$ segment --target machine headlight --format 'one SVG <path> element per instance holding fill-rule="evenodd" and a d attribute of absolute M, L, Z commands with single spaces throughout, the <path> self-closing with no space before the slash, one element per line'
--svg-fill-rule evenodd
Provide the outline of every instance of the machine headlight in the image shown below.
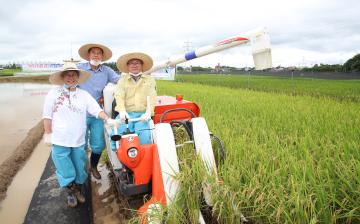
<path fill-rule="evenodd" d="M 133 148 L 135 147 L 128 149 L 128 155 L 130 158 L 134 158 L 138 155 L 138 151 L 137 148 Z"/>

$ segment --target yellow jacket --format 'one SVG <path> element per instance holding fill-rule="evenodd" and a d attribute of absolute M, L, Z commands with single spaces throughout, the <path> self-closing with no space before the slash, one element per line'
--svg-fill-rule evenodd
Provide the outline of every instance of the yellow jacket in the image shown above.
<path fill-rule="evenodd" d="M 142 75 L 139 80 L 135 82 L 128 73 L 122 73 L 121 78 L 118 82 L 115 89 L 114 96 L 116 100 L 116 104 L 115 110 L 119 112 L 121 111 L 132 112 L 146 112 L 147 101 L 146 99 L 148 95 L 150 98 L 150 103 L 151 115 L 154 116 L 154 108 L 155 106 L 157 93 L 156 92 L 156 83 L 154 78 L 150 75 Z"/>

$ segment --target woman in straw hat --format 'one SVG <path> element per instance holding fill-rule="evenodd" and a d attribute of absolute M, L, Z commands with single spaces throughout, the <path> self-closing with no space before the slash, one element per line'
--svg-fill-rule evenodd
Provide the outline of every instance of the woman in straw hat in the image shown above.
<path fill-rule="evenodd" d="M 123 55 L 117 60 L 117 67 L 122 73 L 122 77 L 117 84 L 114 95 L 116 100 L 116 104 L 115 110 L 119 112 L 119 116 L 121 120 L 125 120 L 125 118 L 141 118 L 141 121 L 128 124 L 130 131 L 134 131 L 139 135 L 140 143 L 145 144 L 151 143 L 151 138 L 148 121 L 150 120 L 154 113 L 154 109 L 157 95 L 155 79 L 148 74 L 142 74 L 153 66 L 153 61 L 151 57 L 143 53 L 135 52 Z M 148 95 L 150 100 L 150 111 L 147 111 L 147 99 Z M 124 124 L 119 127 L 119 133 L 123 133 L 125 126 Z"/>
<path fill-rule="evenodd" d="M 108 83 L 112 83 L 116 84 L 120 76 L 114 72 L 110 67 L 101 64 L 101 63 L 110 59 L 112 55 L 111 50 L 107 47 L 103 45 L 99 44 L 86 44 L 79 48 L 79 56 L 89 62 L 79 64 L 78 67 L 83 70 L 90 73 L 91 77 L 85 82 L 79 85 L 80 88 L 86 90 L 98 103 L 103 95 L 103 90 Z M 101 176 L 97 169 L 97 166 L 102 152 L 105 147 L 104 132 L 104 128 L 102 120 L 88 114 L 87 119 L 87 129 L 86 133 L 90 133 L 90 139 L 91 157 L 90 155 L 91 172 L 96 179 L 100 179 Z M 87 140 L 88 134 L 86 134 L 86 143 L 85 148 L 87 148 Z"/>
<path fill-rule="evenodd" d="M 78 202 L 85 203 L 85 198 L 83 194 L 82 186 L 87 179 L 86 164 L 86 153 L 84 149 L 86 124 L 86 112 L 96 117 L 103 119 L 108 124 L 112 126 L 117 126 L 116 122 L 105 114 L 96 101 L 92 98 L 90 94 L 81 89 L 77 88 L 77 85 L 83 82 L 90 77 L 90 74 L 77 68 L 73 61 L 66 61 L 61 71 L 52 74 L 49 79 L 50 83 L 54 84 L 59 86 L 50 90 L 46 97 L 44 105 L 43 113 L 45 134 L 44 139 L 45 143 L 52 146 L 52 151 L 51 155 L 56 168 L 56 173 L 60 187 L 66 188 L 68 193 L 67 198 L 67 205 L 74 208 Z"/>

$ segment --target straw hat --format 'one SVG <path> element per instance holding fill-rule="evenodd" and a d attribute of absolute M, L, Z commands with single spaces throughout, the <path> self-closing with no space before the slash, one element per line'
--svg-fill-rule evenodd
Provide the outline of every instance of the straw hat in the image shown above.
<path fill-rule="evenodd" d="M 64 83 L 64 81 L 62 77 L 61 76 L 62 73 L 68 71 L 79 71 L 79 78 L 78 82 L 79 84 L 82 83 L 88 79 L 91 75 L 90 73 L 84 71 L 77 68 L 76 64 L 72 61 L 65 61 L 65 62 L 61 70 L 51 74 L 49 78 L 50 83 L 56 85 L 63 85 Z"/>
<path fill-rule="evenodd" d="M 132 52 L 134 53 L 130 53 L 123 55 L 118 59 L 116 64 L 119 71 L 127 73 L 129 72 L 127 64 L 129 60 L 133 59 L 137 59 L 142 61 L 143 63 L 143 67 L 142 65 L 143 71 L 143 72 L 147 71 L 152 68 L 153 64 L 153 62 L 152 58 L 148 55 L 143 53 L 137 52 Z"/>
<path fill-rule="evenodd" d="M 103 61 L 105 61 L 109 60 L 112 56 L 112 52 L 109 48 L 105 46 L 100 44 L 96 44 L 90 43 L 91 44 L 86 44 L 80 47 L 78 51 L 79 54 L 81 58 L 86 59 L 84 60 L 89 61 L 89 50 L 92 48 L 96 47 L 102 49 L 103 53 Z"/>

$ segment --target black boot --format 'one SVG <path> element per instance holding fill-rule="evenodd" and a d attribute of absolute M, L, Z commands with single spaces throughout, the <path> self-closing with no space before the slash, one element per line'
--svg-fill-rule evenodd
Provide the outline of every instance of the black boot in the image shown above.
<path fill-rule="evenodd" d="M 75 195 L 74 184 L 72 183 L 66 187 L 67 197 L 67 204 L 68 206 L 73 208 L 77 206 L 77 199 Z"/>
<path fill-rule="evenodd" d="M 101 155 L 99 154 L 91 153 L 90 159 L 91 167 L 91 172 L 94 177 L 94 178 L 99 179 L 101 179 L 101 176 L 97 169 L 97 166 Z"/>

